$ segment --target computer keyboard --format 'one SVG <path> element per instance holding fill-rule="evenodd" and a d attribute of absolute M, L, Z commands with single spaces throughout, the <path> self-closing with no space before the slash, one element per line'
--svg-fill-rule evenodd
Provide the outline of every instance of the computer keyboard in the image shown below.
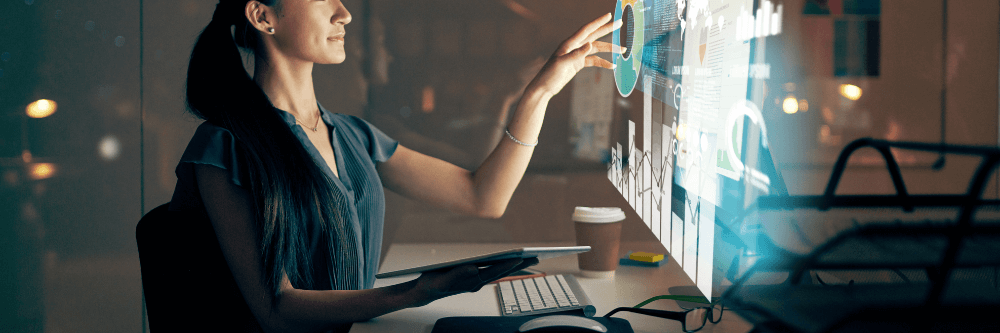
<path fill-rule="evenodd" d="M 592 316 L 596 313 L 596 309 L 576 280 L 574 276 L 566 274 L 500 282 L 497 284 L 498 298 L 502 316 L 519 316 L 540 314 L 579 309 L 583 309 L 585 315 Z"/>

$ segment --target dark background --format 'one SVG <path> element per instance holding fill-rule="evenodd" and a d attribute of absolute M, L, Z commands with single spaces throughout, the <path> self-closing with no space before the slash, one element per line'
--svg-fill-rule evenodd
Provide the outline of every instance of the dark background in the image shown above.
<path fill-rule="evenodd" d="M 209 21 L 216 2 L 200 0 L 143 1 L 105 0 L 3 0 L 0 4 L 0 272 L 0 321 L 7 332 L 142 332 L 142 295 L 134 228 L 141 214 L 169 200 L 175 183 L 174 166 L 199 122 L 184 111 L 184 84 L 187 61 L 196 36 Z M 1000 5 L 994 0 L 950 1 L 945 45 L 942 0 L 884 0 L 878 16 L 879 71 L 838 75 L 836 55 L 852 51 L 838 48 L 837 28 L 852 18 L 843 13 L 803 15 L 805 0 L 787 0 L 782 35 L 767 48 L 769 62 L 782 69 L 797 88 L 775 93 L 808 100 L 809 110 L 787 115 L 774 107 L 764 107 L 775 157 L 792 193 L 819 193 L 825 184 L 834 154 L 852 139 L 863 136 L 931 142 L 964 144 L 996 145 L 998 140 L 998 28 Z M 346 63 L 315 67 L 316 95 L 327 109 L 366 118 L 408 147 L 474 170 L 501 137 L 506 117 L 503 100 L 517 95 L 524 82 L 565 37 L 590 20 L 613 9 L 614 0 L 470 0 L 372 1 L 346 0 L 354 19 L 348 27 Z M 574 160 L 569 122 L 571 87 L 553 98 L 534 158 L 504 217 L 498 220 L 471 219 L 387 193 L 386 247 L 393 242 L 514 242 L 573 241 L 570 215 L 574 206 L 628 206 L 608 180 L 603 164 Z M 950 159 L 941 171 L 928 168 L 935 156 L 903 157 L 906 181 L 914 193 L 964 191 L 972 160 Z M 879 162 L 860 157 L 842 181 L 841 193 L 891 192 L 891 185 Z M 629 120 L 641 121 L 641 96 L 634 94 L 607 107 L 616 119 L 612 139 L 627 143 L 619 128 Z M 41 97 L 58 102 L 57 113 L 39 120 L 25 117 L 25 106 Z M 625 238 L 652 238 L 630 211 Z M 850 83 L 864 89 L 862 99 L 845 103 L 837 87 Z M 52 163 L 56 171 L 45 179 L 32 179 L 30 170 L 39 163 Z M 112 158 L 101 157 L 100 142 L 117 142 L 120 149 Z M 428 96 L 433 96 L 433 108 L 425 109 Z"/>

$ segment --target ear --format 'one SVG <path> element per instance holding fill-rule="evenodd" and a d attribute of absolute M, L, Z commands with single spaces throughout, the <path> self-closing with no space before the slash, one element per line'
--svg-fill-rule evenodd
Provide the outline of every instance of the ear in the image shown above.
<path fill-rule="evenodd" d="M 245 15 L 249 22 L 255 29 L 264 34 L 269 34 L 268 29 L 274 27 L 273 23 L 276 18 L 274 9 L 258 1 L 248 1 L 245 7 Z"/>

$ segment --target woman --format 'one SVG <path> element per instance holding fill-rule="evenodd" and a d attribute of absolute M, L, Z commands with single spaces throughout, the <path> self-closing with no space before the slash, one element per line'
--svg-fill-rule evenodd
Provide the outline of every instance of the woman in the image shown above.
<path fill-rule="evenodd" d="M 611 51 L 611 44 L 593 41 L 615 29 L 609 14 L 591 22 L 563 43 L 527 88 L 508 128 L 509 140 L 502 141 L 475 173 L 405 148 L 360 118 L 330 113 L 317 103 L 311 73 L 314 64 L 342 63 L 345 59 L 344 37 L 351 15 L 339 0 L 222 0 L 194 47 L 188 71 L 188 104 L 194 114 L 206 120 L 198 129 L 177 167 L 178 183 L 170 209 L 177 211 L 205 211 L 210 220 L 239 289 L 259 327 L 267 331 L 349 330 L 350 324 L 408 307 L 421 306 L 439 298 L 479 289 L 488 281 L 535 263 L 516 260 L 482 269 L 469 265 L 442 272 L 423 273 L 417 280 L 372 290 L 379 254 L 384 208 L 383 186 L 409 197 L 474 216 L 495 218 L 501 216 L 530 159 L 549 100 L 584 66 L 613 67 L 610 63 L 592 54 Z M 237 45 L 254 54 L 254 75 L 252 80 L 243 68 Z"/>

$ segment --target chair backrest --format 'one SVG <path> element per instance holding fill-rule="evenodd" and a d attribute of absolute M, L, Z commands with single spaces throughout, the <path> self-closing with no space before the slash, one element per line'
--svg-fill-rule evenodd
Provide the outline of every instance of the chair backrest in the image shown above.
<path fill-rule="evenodd" d="M 155 208 L 142 217 L 136 228 L 136 236 L 140 259 L 142 278 L 150 327 L 154 332 L 181 331 L 230 331 L 251 332 L 262 331 L 243 298 L 221 251 L 215 232 L 205 212 L 170 212 L 168 203 Z"/>

